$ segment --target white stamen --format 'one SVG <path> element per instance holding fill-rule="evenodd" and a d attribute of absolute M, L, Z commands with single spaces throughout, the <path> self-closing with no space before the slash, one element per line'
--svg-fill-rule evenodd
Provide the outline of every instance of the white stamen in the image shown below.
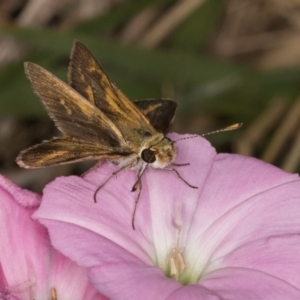
<path fill-rule="evenodd" d="M 171 251 L 169 258 L 170 270 L 170 277 L 178 281 L 184 270 L 186 266 L 184 259 L 183 251 L 177 248 L 173 248 Z"/>
<path fill-rule="evenodd" d="M 180 247 L 180 242 L 181 232 L 182 228 L 181 215 L 177 213 L 176 217 L 173 221 L 173 225 L 176 229 L 176 246 L 172 248 L 168 258 L 169 262 L 170 273 L 170 277 L 178 281 L 183 272 L 186 267 L 186 264 L 184 258 L 184 253 Z"/>
<path fill-rule="evenodd" d="M 57 297 L 57 293 L 55 288 L 51 288 L 51 300 L 57 300 L 58 298 Z"/>

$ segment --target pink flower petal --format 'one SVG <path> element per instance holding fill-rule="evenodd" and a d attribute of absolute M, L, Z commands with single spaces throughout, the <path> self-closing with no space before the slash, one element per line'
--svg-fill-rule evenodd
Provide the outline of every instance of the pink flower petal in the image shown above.
<path fill-rule="evenodd" d="M 19 204 L 25 207 L 35 207 L 39 205 L 40 205 L 41 200 L 41 196 L 27 190 L 25 190 L 17 186 L 8 179 L 3 176 L 0 176 L 0 188 L 2 188 L 10 193 Z"/>
<path fill-rule="evenodd" d="M 241 246 L 238 247 L 221 258 L 223 266 L 234 267 L 238 267 L 247 269 L 258 270 L 266 274 L 269 274 L 278 278 L 283 278 L 287 282 L 295 287 L 300 287 L 300 276 L 297 276 L 297 271 L 300 267 L 300 232 L 277 235 L 271 235 L 266 238 L 251 239 L 251 242 L 245 243 Z M 217 260 L 212 263 L 216 266 L 221 263 Z"/>
<path fill-rule="evenodd" d="M 31 216 L 35 209 L 27 206 L 33 206 L 40 197 L 33 193 L 21 189 L 0 175 L 0 239 L 1 243 L 0 252 L 0 291 L 5 299 L 9 299 L 15 296 L 20 299 L 50 299 L 51 288 L 55 288 L 59 299 L 103 299 L 107 299 L 97 293 L 88 282 L 86 269 L 80 267 L 57 251 L 52 248 L 47 231 L 41 224 L 31 219 Z"/>
<path fill-rule="evenodd" d="M 105 290 L 106 296 L 112 299 L 127 299 L 160 300 L 166 299 L 170 293 L 181 287 L 181 284 L 173 280 L 166 278 L 161 270 L 157 268 L 144 265 L 137 265 L 130 263 L 120 263 L 106 264 L 91 269 L 90 274 L 91 281 L 98 290 Z"/>
<path fill-rule="evenodd" d="M 107 263 L 111 264 L 123 262 L 131 262 L 140 265 L 145 265 L 139 258 L 122 247 L 117 243 L 95 232 L 73 224 L 67 223 L 62 223 L 52 220 L 43 220 L 43 223 L 51 229 L 50 236 L 55 242 L 55 246 L 58 248 L 64 248 L 64 253 L 68 256 L 72 256 L 72 260 L 82 264 L 83 260 L 86 267 L 92 267 L 100 264 Z M 76 249 L 74 252 L 74 245 L 76 245 Z M 63 225 L 63 231 L 61 229 Z"/>
<path fill-rule="evenodd" d="M 300 228 L 300 209 L 295 209 L 300 201 L 299 197 L 300 183 L 298 175 L 292 175 L 270 165 L 255 159 L 234 155 L 228 155 L 220 154 L 217 159 L 207 179 L 207 183 L 200 197 L 206 201 L 199 201 L 194 216 L 203 216 L 194 218 L 191 224 L 191 228 L 186 245 L 192 245 L 186 247 L 186 255 L 192 257 L 194 263 L 190 271 L 206 268 L 205 273 L 222 266 L 221 261 L 225 263 L 226 254 L 250 242 L 261 239 L 266 239 L 274 235 L 294 233 L 295 228 Z M 211 262 L 216 261 L 211 265 L 207 265 L 208 258 Z M 201 255 L 198 251 L 201 246 Z"/>
<path fill-rule="evenodd" d="M 216 300 L 225 299 L 214 291 L 209 289 L 207 289 L 202 286 L 193 284 L 193 285 L 184 286 L 171 294 L 165 299 L 168 300 L 181 300 L 185 299 L 194 300 Z M 234 300 L 234 298 L 231 299 Z"/>
<path fill-rule="evenodd" d="M 243 268 L 227 268 L 225 269 L 221 269 L 214 272 L 201 282 L 202 286 L 220 296 L 224 299 L 238 300 L 242 299 L 257 300 L 280 300 L 284 299 L 293 300 L 300 299 L 300 290 L 285 281 L 277 277 L 271 276 L 265 273 L 254 270 Z M 185 298 L 174 298 L 172 299 L 183 299 Z"/>
<path fill-rule="evenodd" d="M 9 286 L 17 286 L 25 282 L 33 281 L 33 277 L 37 278 L 45 279 L 45 271 L 43 268 L 44 257 L 48 257 L 49 241 L 47 235 L 46 229 L 36 222 L 33 222 L 30 218 L 34 210 L 31 208 L 26 209 L 19 205 L 13 198 L 20 193 L 17 198 L 22 198 L 22 190 L 14 185 L 6 179 L 0 176 L 2 185 L 0 189 L 0 229 L 1 227 L 0 236 L 1 245 L 0 250 L 0 256 L 1 266 Z M 31 193 L 24 192 L 24 199 Z M 3 188 L 6 184 L 8 187 L 7 191 Z M 41 282 L 42 286 L 46 282 Z"/>
<path fill-rule="evenodd" d="M 105 290 L 109 298 L 114 299 L 139 299 L 150 300 L 154 299 L 179 300 L 192 299 L 199 300 L 227 299 L 234 300 L 244 299 L 263 300 L 270 299 L 275 300 L 290 299 L 288 300 L 300 299 L 300 290 L 296 288 L 292 285 L 279 278 L 271 276 L 265 273 L 250 269 L 242 268 L 227 268 L 218 270 L 213 272 L 198 284 L 183 286 L 172 280 L 167 278 L 156 269 L 149 267 L 137 267 L 131 264 L 114 264 L 92 268 L 90 274 L 92 281 L 96 288 Z"/>

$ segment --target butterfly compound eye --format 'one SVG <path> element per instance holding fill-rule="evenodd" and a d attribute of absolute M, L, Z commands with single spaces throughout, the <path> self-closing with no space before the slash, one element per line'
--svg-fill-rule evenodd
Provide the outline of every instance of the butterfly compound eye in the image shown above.
<path fill-rule="evenodd" d="M 144 149 L 141 154 L 142 159 L 147 163 L 151 163 L 155 162 L 156 158 L 155 156 L 155 152 L 149 149 Z"/>

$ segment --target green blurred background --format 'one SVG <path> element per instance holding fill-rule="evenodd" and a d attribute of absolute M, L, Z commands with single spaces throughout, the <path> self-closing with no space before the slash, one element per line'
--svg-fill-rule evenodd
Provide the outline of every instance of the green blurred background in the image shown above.
<path fill-rule="evenodd" d="M 32 61 L 44 67 L 65 81 L 73 39 L 78 39 L 90 49 L 119 88 L 131 99 L 170 97 L 176 100 L 179 104 L 173 128 L 174 132 L 199 134 L 225 127 L 234 123 L 243 122 L 243 127 L 238 130 L 214 135 L 207 137 L 219 152 L 231 152 L 254 156 L 276 165 L 290 172 L 300 172 L 300 150 L 300 0 L 154 0 L 150 1 L 124 0 L 0 0 L 0 172 L 22 186 L 38 191 L 57 175 L 82 173 L 90 164 L 69 165 L 36 170 L 21 170 L 14 161 L 20 150 L 59 134 L 31 89 L 30 84 L 24 75 L 23 61 Z"/>

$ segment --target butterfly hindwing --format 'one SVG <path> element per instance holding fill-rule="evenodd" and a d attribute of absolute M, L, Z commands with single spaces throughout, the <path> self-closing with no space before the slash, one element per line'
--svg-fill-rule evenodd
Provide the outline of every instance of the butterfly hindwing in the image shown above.
<path fill-rule="evenodd" d="M 62 137 L 60 138 L 55 138 L 49 141 L 45 141 L 40 144 L 34 146 L 22 151 L 17 158 L 17 162 L 21 167 L 28 168 L 37 168 L 70 163 L 81 161 L 90 160 L 98 160 L 118 158 L 121 156 L 117 153 L 111 153 L 110 148 L 99 147 L 97 144 L 74 138 L 68 137 Z"/>
<path fill-rule="evenodd" d="M 175 112 L 177 107 L 177 103 L 170 99 L 144 99 L 140 100 L 137 100 L 133 102 L 141 111 L 148 119 L 151 125 L 159 132 L 166 133 L 169 129 L 174 118 Z"/>

